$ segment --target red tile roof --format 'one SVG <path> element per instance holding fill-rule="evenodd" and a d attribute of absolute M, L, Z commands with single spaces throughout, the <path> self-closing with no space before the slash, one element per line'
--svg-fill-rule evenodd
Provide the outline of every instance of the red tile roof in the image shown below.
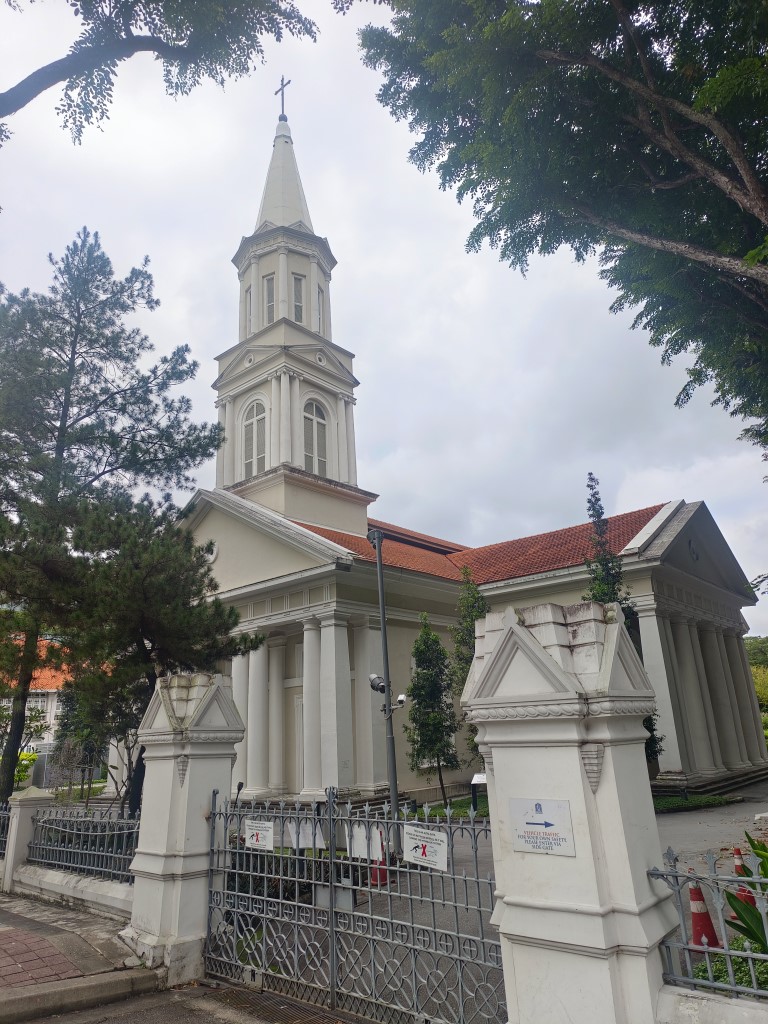
<path fill-rule="evenodd" d="M 538 574 L 583 564 L 591 553 L 591 522 L 546 533 L 477 548 L 466 548 L 371 519 L 370 524 L 382 529 L 385 535 L 382 547 L 383 564 L 457 581 L 461 576 L 461 567 L 468 566 L 476 583 L 481 584 Z M 611 517 L 608 521 L 608 539 L 613 551 L 621 551 L 665 505 L 659 504 L 647 508 Z M 375 552 L 366 538 L 317 526 L 299 524 L 316 534 L 322 536 L 351 551 L 362 561 L 375 562 Z"/>

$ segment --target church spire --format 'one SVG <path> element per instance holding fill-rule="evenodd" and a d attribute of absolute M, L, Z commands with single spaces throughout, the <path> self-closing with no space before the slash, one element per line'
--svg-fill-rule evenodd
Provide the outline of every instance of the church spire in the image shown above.
<path fill-rule="evenodd" d="M 290 129 L 284 113 L 278 122 L 273 146 L 273 150 L 260 207 L 256 227 L 257 232 L 266 225 L 278 227 L 291 227 L 314 234 L 313 228 L 295 157 Z"/>

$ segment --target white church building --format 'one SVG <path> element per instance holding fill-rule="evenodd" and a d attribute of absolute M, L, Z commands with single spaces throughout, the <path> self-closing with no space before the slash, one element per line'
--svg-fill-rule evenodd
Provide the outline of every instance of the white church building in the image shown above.
<path fill-rule="evenodd" d="M 240 285 L 238 342 L 218 356 L 217 407 L 226 438 L 218 456 L 215 489 L 196 492 L 186 522 L 199 542 L 215 541 L 213 568 L 223 598 L 239 610 L 241 630 L 265 634 L 266 644 L 232 664 L 233 694 L 248 731 L 238 751 L 233 780 L 244 782 L 244 796 L 318 798 L 329 785 L 366 797 L 387 792 L 385 733 L 380 694 L 371 691 L 368 675 L 382 671 L 375 551 L 366 537 L 371 528 L 382 529 L 391 681 L 395 693 L 406 691 L 411 675 L 411 650 L 423 611 L 449 646 L 448 628 L 454 621 L 462 566 L 468 566 L 490 605 L 492 617 L 513 603 L 524 621 L 526 607 L 544 602 L 563 606 L 580 601 L 586 585 L 585 558 L 591 553 L 589 524 L 473 549 L 369 518 L 368 509 L 378 496 L 357 486 L 353 354 L 332 339 L 331 280 L 336 261 L 326 239 L 315 233 L 300 180 L 288 121 L 281 114 L 255 231 L 242 239 L 234 257 Z M 644 664 L 657 696 L 664 749 L 660 780 L 672 785 L 704 787 L 735 783 L 768 772 L 768 756 L 742 638 L 747 628 L 740 609 L 756 602 L 748 582 L 704 503 L 675 500 L 611 518 L 611 547 L 622 554 L 626 581 L 638 611 Z M 397 711 L 395 725 L 400 789 L 420 799 L 434 794 L 436 780 L 414 775 L 407 766 L 403 711 Z M 566 624 L 553 623 L 545 646 L 568 645 Z M 454 791 L 464 791 L 473 768 L 447 774 Z"/>

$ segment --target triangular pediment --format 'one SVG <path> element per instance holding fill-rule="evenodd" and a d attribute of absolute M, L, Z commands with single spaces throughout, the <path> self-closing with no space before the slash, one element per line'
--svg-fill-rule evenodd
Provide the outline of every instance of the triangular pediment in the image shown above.
<path fill-rule="evenodd" d="M 214 543 L 215 549 L 212 561 L 212 571 L 222 591 L 232 591 L 265 581 L 301 573 L 326 565 L 351 564 L 354 556 L 348 550 L 306 529 L 265 507 L 243 499 L 226 491 L 215 489 L 211 491 L 198 491 L 190 503 L 184 524 L 199 544 Z"/>
<path fill-rule="evenodd" d="M 599 676 L 596 682 L 596 691 L 612 695 L 627 694 L 653 695 L 653 690 L 647 674 L 628 632 L 621 621 L 607 626 Z"/>
<path fill-rule="evenodd" d="M 241 386 L 247 376 L 255 384 L 261 383 L 268 373 L 278 371 L 285 367 L 302 372 L 308 376 L 329 377 L 335 382 L 353 389 L 359 382 L 337 353 L 336 346 L 303 327 L 283 318 L 239 345 L 237 349 L 222 354 L 218 359 L 223 359 L 231 354 L 231 358 L 212 384 L 213 389 L 221 393 L 237 385 Z M 270 343 L 266 337 L 275 334 L 274 343 Z"/>
<path fill-rule="evenodd" d="M 162 734 L 206 730 L 213 732 L 242 731 L 245 726 L 234 704 L 230 690 L 221 675 L 191 674 L 163 678 L 159 680 L 139 728 L 139 734 Z"/>
<path fill-rule="evenodd" d="M 574 674 L 566 673 L 517 619 L 514 609 L 509 609 L 505 616 L 500 638 L 493 648 L 484 658 L 482 668 L 475 674 L 470 674 L 462 698 L 462 704 L 468 700 L 503 703 L 522 701 L 530 697 L 549 698 L 565 697 L 584 692 Z"/>

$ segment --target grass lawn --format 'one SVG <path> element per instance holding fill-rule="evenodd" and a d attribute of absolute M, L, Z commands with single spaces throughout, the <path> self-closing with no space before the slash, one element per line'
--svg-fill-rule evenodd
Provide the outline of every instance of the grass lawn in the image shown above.
<path fill-rule="evenodd" d="M 687 799 L 681 796 L 661 796 L 653 798 L 655 813 L 667 813 L 702 809 L 722 806 L 743 801 L 743 797 L 731 795 L 690 795 Z"/>

